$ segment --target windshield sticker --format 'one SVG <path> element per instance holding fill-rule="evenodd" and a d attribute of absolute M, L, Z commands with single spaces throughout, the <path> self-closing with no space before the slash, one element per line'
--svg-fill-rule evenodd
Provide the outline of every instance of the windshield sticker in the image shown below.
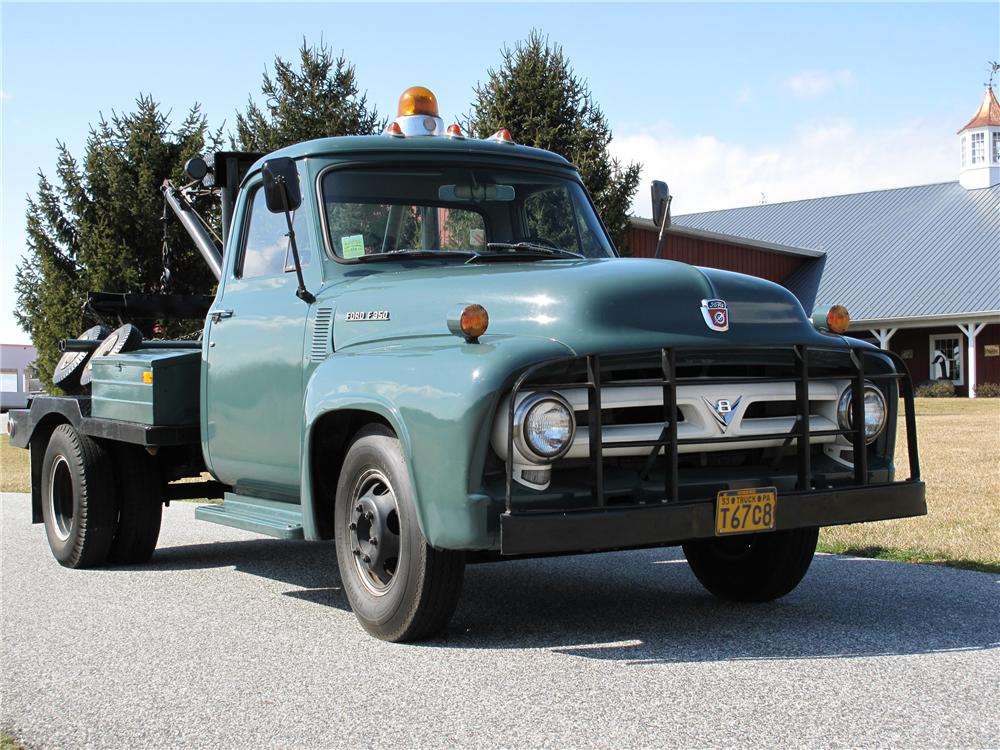
<path fill-rule="evenodd" d="M 363 235 L 355 235 L 345 236 L 341 238 L 342 253 L 344 258 L 357 258 L 365 255 L 365 248 Z"/>

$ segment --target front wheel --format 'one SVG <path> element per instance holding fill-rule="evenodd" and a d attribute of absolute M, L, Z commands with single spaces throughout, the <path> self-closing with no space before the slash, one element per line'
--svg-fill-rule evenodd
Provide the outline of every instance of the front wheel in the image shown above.
<path fill-rule="evenodd" d="M 752 602 L 770 601 L 782 597 L 792 591 L 804 577 L 812 561 L 818 541 L 818 528 L 813 527 L 725 538 L 694 540 L 683 544 L 684 553 L 694 574 L 706 589 L 720 598 L 733 601 Z"/>
<path fill-rule="evenodd" d="M 356 617 L 368 632 L 381 639 L 394 642 L 419 640 L 433 635 L 446 626 L 458 602 L 464 573 L 464 553 L 434 549 L 427 544 L 417 523 L 414 493 L 398 439 L 388 428 L 375 424 L 360 431 L 347 452 L 338 482 L 336 499 L 335 528 L 337 556 L 342 584 Z"/>

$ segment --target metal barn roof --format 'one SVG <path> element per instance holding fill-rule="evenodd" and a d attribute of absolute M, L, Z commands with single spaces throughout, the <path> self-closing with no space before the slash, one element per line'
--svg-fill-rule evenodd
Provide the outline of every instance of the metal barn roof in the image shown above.
<path fill-rule="evenodd" d="M 843 303 L 849 308 L 852 319 L 860 321 L 956 315 L 1000 311 L 1000 186 L 968 191 L 955 182 L 951 182 L 683 215 L 673 219 L 680 226 L 788 246 L 825 251 L 825 263 L 816 300 L 818 304 Z"/>

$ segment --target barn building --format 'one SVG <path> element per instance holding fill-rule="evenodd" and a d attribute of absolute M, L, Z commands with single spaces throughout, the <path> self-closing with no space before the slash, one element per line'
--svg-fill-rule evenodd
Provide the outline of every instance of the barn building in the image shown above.
<path fill-rule="evenodd" d="M 844 303 L 852 315 L 851 335 L 867 339 L 902 355 L 915 381 L 950 379 L 958 395 L 975 397 L 977 383 L 1000 383 L 1000 105 L 989 86 L 975 115 L 958 132 L 958 181 L 721 210 L 675 217 L 666 239 L 664 257 L 758 275 L 790 287 L 806 305 Z M 653 256 L 657 233 L 650 220 L 634 219 L 628 240 L 635 256 Z"/>

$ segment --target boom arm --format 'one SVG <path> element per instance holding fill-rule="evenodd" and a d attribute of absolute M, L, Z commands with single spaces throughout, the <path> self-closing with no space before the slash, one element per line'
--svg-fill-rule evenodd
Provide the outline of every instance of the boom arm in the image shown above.
<path fill-rule="evenodd" d="M 222 256 L 213 238 L 204 224 L 194 211 L 181 190 L 174 186 L 169 179 L 164 181 L 161 190 L 167 203 L 194 242 L 217 281 L 221 278 Z"/>

